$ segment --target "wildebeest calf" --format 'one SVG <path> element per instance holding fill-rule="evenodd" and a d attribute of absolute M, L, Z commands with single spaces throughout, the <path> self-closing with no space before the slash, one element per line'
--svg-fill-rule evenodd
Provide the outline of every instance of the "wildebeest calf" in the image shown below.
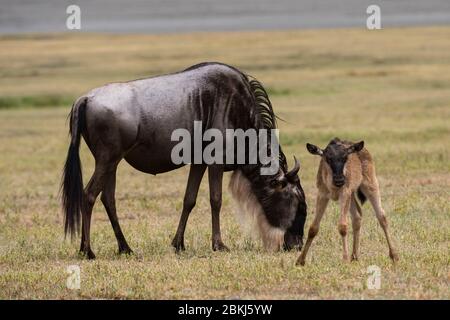
<path fill-rule="evenodd" d="M 304 265 L 307 253 L 314 238 L 318 234 L 320 222 L 330 199 L 340 202 L 340 215 L 338 228 L 343 244 L 343 260 L 349 260 L 347 240 L 348 222 L 347 216 L 349 211 L 352 219 L 353 235 L 353 245 L 352 260 L 358 260 L 359 252 L 359 243 L 362 211 L 356 199 L 357 195 L 362 204 L 367 198 L 371 202 L 378 220 L 385 234 L 389 250 L 389 256 L 394 261 L 398 260 L 398 256 L 392 244 L 388 230 L 388 223 L 383 209 L 381 205 L 379 186 L 376 176 L 374 163 L 370 154 L 364 146 L 364 141 L 354 143 L 334 138 L 324 150 L 314 145 L 308 143 L 307 148 L 310 153 L 321 156 L 317 177 L 318 193 L 316 203 L 316 212 L 314 220 L 309 230 L 307 241 L 298 259 L 297 264 Z"/>

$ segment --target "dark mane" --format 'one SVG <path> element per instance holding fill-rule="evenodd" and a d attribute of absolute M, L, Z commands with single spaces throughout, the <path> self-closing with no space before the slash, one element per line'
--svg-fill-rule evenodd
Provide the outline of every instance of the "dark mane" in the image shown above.
<path fill-rule="evenodd" d="M 251 92 L 253 96 L 254 100 L 255 113 L 258 117 L 259 129 L 277 129 L 277 117 L 274 111 L 266 90 L 260 82 L 251 76 L 245 75 L 250 86 Z M 279 149 L 279 161 L 280 167 L 285 174 L 288 171 L 286 158 L 282 150 L 280 144 Z"/>
<path fill-rule="evenodd" d="M 268 129 L 276 129 L 277 127 L 276 115 L 275 114 L 270 100 L 266 91 L 260 82 L 253 78 L 247 77 L 248 81 L 255 100 L 254 106 L 256 107 L 256 110 L 259 117 L 259 123 L 261 128 Z"/>
<path fill-rule="evenodd" d="M 255 112 L 254 113 L 256 117 L 255 122 L 258 127 L 254 129 L 277 129 L 277 118 L 280 119 L 273 110 L 272 104 L 270 100 L 267 92 L 261 83 L 253 77 L 244 73 L 235 67 L 219 62 L 204 62 L 189 67 L 180 72 L 191 71 L 203 67 L 213 65 L 221 65 L 229 68 L 240 74 L 248 85 L 248 89 L 252 96 L 253 100 L 252 106 Z M 279 160 L 280 168 L 286 173 L 288 168 L 286 158 L 280 146 L 279 153 Z"/>
<path fill-rule="evenodd" d="M 236 68 L 232 66 L 223 63 L 217 62 L 203 62 L 189 67 L 179 72 L 183 72 L 190 71 L 203 67 L 213 65 L 221 65 L 229 68 L 240 74 L 246 81 L 248 83 L 250 92 L 251 92 L 254 99 L 254 104 L 253 104 L 256 108 L 256 113 L 260 119 L 258 119 L 259 128 L 270 129 L 277 129 L 277 123 L 276 119 L 278 118 L 274 112 L 271 102 L 268 96 L 267 92 L 261 83 L 253 77 L 244 73 Z"/>

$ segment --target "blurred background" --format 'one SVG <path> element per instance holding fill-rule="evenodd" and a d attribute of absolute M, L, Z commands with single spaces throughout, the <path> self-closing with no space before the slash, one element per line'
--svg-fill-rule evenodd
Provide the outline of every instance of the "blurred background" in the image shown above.
<path fill-rule="evenodd" d="M 208 31 L 225 31 L 312 28 L 360 27 L 365 26 L 367 7 L 373 3 L 382 7 L 384 27 L 414 25 L 448 24 L 450 20 L 450 2 L 446 0 L 338 0 L 334 1 L 324 0 L 231 0 L 227 1 L 215 0 L 192 0 L 188 1 L 178 0 L 136 0 L 132 1 L 110 0 L 0 0 L 0 33 L 51 32 L 65 32 L 66 7 L 73 4 L 80 6 L 82 10 L 82 32 L 118 32 L 122 33 L 133 32 L 146 33 Z"/>

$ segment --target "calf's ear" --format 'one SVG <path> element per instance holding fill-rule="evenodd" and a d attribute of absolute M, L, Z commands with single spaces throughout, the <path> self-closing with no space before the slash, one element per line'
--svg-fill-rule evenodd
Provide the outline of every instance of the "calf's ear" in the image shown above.
<path fill-rule="evenodd" d="M 311 154 L 316 155 L 322 156 L 323 155 L 323 151 L 318 147 L 314 145 L 307 143 L 306 146 L 307 149 Z"/>
<path fill-rule="evenodd" d="M 348 152 L 349 154 L 354 152 L 358 152 L 362 150 L 364 147 L 364 141 L 361 141 L 352 145 L 348 148 Z"/>

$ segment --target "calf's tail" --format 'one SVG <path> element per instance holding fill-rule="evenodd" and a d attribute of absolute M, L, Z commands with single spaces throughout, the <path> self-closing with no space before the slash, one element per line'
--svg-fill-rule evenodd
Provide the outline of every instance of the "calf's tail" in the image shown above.
<path fill-rule="evenodd" d="M 362 193 L 361 188 L 358 188 L 357 193 L 358 198 L 360 201 L 362 206 L 364 204 L 367 199 L 363 192 Z"/>

